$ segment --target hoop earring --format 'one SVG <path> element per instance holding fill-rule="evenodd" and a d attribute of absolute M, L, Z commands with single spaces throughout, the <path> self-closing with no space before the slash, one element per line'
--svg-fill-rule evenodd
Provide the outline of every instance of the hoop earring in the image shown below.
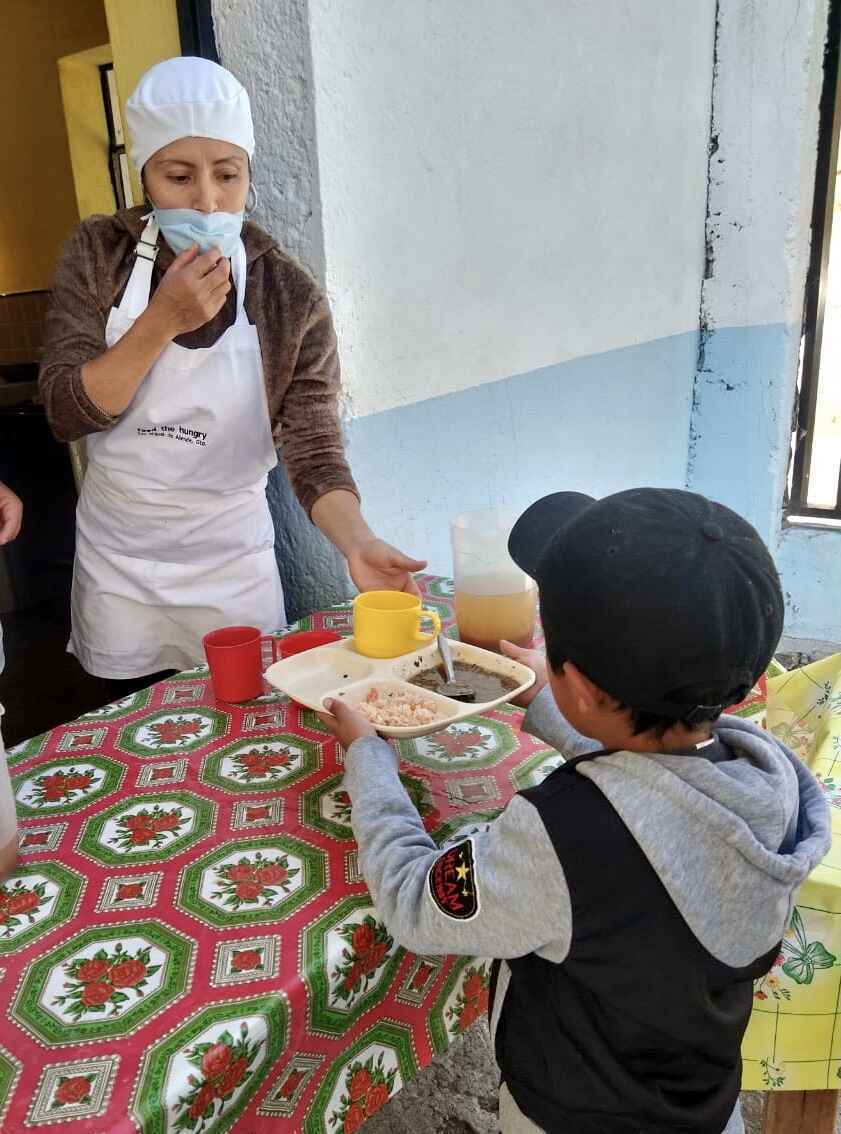
<path fill-rule="evenodd" d="M 258 194 L 255 186 L 252 181 L 249 186 L 248 194 L 246 200 L 244 211 L 246 215 L 250 215 L 256 209 L 258 202 Z M 249 204 L 249 198 L 251 199 Z"/>

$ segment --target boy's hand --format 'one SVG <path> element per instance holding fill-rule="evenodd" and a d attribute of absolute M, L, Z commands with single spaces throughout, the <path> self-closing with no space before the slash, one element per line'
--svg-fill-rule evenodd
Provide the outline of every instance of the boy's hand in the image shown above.
<path fill-rule="evenodd" d="M 344 749 L 348 749 L 354 741 L 367 736 L 377 737 L 376 729 L 362 714 L 348 705 L 340 699 L 333 699 L 325 702 L 326 713 L 318 713 L 319 718 L 336 738 Z"/>
<path fill-rule="evenodd" d="M 503 639 L 499 645 L 503 654 L 528 667 L 536 673 L 537 679 L 532 687 L 513 701 L 512 703 L 521 708 L 527 708 L 547 684 L 548 679 L 545 655 L 542 650 L 521 648 Z"/>

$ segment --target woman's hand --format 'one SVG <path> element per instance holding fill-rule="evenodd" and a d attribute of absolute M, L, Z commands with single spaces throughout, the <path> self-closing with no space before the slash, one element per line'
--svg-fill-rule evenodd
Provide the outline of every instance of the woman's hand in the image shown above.
<path fill-rule="evenodd" d="M 347 559 L 350 574 L 359 591 L 384 590 L 404 591 L 419 596 L 419 590 L 412 576 L 414 572 L 421 571 L 427 566 L 426 562 L 409 557 L 377 537 L 363 518 L 357 496 L 348 490 L 336 489 L 323 494 L 313 505 L 311 516 L 314 523 Z"/>
<path fill-rule="evenodd" d="M 372 538 L 363 542 L 348 554 L 348 565 L 352 579 L 360 592 L 376 590 L 388 590 L 403 591 L 416 595 L 420 593 L 413 577 L 413 572 L 422 571 L 426 566 L 425 562 L 408 557 L 392 546 L 377 538 Z"/>
<path fill-rule="evenodd" d="M 199 255 L 195 245 L 176 256 L 163 276 L 149 304 L 149 312 L 165 322 L 173 338 L 201 327 L 212 319 L 222 308 L 231 289 L 229 261 L 216 248 Z"/>
<path fill-rule="evenodd" d="M 318 716 L 344 749 L 348 749 L 355 741 L 364 737 L 377 737 L 376 728 L 357 710 L 353 709 L 340 699 L 332 699 L 325 702 L 326 713 L 319 713 Z"/>
<path fill-rule="evenodd" d="M 512 703 L 521 708 L 527 708 L 548 683 L 548 674 L 545 654 L 541 650 L 533 649 L 523 649 L 503 639 L 500 644 L 501 652 L 505 655 L 533 670 L 537 678 L 535 684 L 528 690 L 513 701 Z"/>
<path fill-rule="evenodd" d="M 17 495 L 0 481 L 0 545 L 4 545 L 15 539 L 19 533 L 21 527 L 23 512 L 23 504 Z"/>

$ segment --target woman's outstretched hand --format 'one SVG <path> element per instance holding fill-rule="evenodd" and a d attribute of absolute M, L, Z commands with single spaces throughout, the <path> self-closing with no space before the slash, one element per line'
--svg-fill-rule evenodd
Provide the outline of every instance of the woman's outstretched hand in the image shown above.
<path fill-rule="evenodd" d="M 362 543 L 348 555 L 348 566 L 352 579 L 360 592 L 376 590 L 394 590 L 419 595 L 419 590 L 413 576 L 414 572 L 422 571 L 426 566 L 426 562 L 410 558 L 381 539 L 375 538 Z"/>

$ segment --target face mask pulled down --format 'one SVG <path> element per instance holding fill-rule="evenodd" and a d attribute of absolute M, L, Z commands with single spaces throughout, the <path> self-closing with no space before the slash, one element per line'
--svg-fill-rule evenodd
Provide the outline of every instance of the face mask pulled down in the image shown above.
<path fill-rule="evenodd" d="M 201 254 L 213 248 L 218 248 L 223 256 L 230 259 L 236 248 L 241 232 L 245 211 L 234 213 L 219 212 L 205 213 L 191 209 L 163 209 L 153 208 L 153 214 L 163 237 L 172 250 L 177 254 L 196 244 Z"/>

